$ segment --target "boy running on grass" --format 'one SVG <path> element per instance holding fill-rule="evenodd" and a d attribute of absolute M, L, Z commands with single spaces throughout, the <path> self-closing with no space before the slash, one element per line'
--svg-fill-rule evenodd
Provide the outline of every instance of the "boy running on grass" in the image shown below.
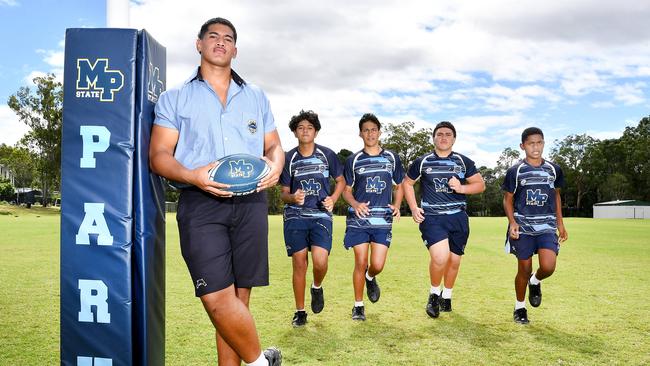
<path fill-rule="evenodd" d="M 552 275 L 556 266 L 556 259 L 559 252 L 559 243 L 567 239 L 568 235 L 563 223 L 560 189 L 564 184 L 563 172 L 559 166 L 542 158 L 544 143 L 544 136 L 541 129 L 532 126 L 522 132 L 520 148 L 525 151 L 526 157 L 507 170 L 502 187 L 504 191 L 504 209 L 509 222 L 508 233 L 506 241 L 506 250 L 515 255 L 518 260 L 518 270 L 515 280 L 516 301 L 513 316 L 515 322 L 522 324 L 529 323 L 525 305 L 526 285 L 529 290 L 529 301 L 532 307 L 538 307 L 541 303 L 542 297 L 540 281 Z M 539 266 L 536 272 L 532 275 L 532 255 L 538 253 Z"/>
<path fill-rule="evenodd" d="M 466 195 L 482 193 L 485 189 L 485 184 L 473 161 L 463 155 L 452 151 L 456 138 L 456 129 L 450 122 L 444 121 L 437 124 L 433 131 L 434 151 L 416 159 L 409 168 L 403 185 L 406 199 L 413 215 L 413 219 L 419 226 L 424 243 L 430 254 L 429 270 L 431 287 L 426 309 L 427 314 L 433 318 L 437 318 L 440 311 L 451 312 L 451 296 L 469 234 L 469 221 L 466 212 Z M 420 179 L 422 198 L 421 207 L 418 207 L 413 186 Z M 444 277 L 444 288 L 441 293 L 440 287 Z"/>
<path fill-rule="evenodd" d="M 332 243 L 332 210 L 345 185 L 341 165 L 336 154 L 331 150 L 314 142 L 321 125 L 317 114 L 312 111 L 302 111 L 290 119 L 289 127 L 298 140 L 298 146 L 286 153 L 284 168 L 280 177 L 280 183 L 282 187 L 281 199 L 286 203 L 284 210 L 284 237 L 288 256 L 292 256 L 293 272 L 293 287 L 296 309 L 292 322 L 293 327 L 303 326 L 308 322 L 304 304 L 305 300 L 306 274 L 308 265 L 308 251 L 312 252 L 313 272 L 313 282 L 311 286 L 311 309 L 314 314 L 320 313 L 324 306 L 324 294 L 321 286 L 328 269 L 328 257 Z M 330 178 L 336 181 L 334 192 L 330 195 Z"/>
<path fill-rule="evenodd" d="M 369 113 L 363 115 L 359 122 L 359 134 L 364 143 L 364 148 L 347 159 L 344 170 L 346 186 L 342 196 L 350 204 L 346 221 L 346 231 L 344 239 L 345 249 L 353 248 L 355 256 L 355 265 L 353 273 L 353 283 L 355 302 L 352 312 L 352 320 L 365 321 L 365 314 L 363 300 L 364 281 L 369 299 L 373 303 L 379 301 L 380 290 L 376 277 L 383 269 L 392 236 L 391 232 L 393 217 L 399 218 L 403 192 L 401 184 L 405 173 L 398 155 L 381 147 L 379 141 L 381 124 L 375 115 Z M 394 201 L 390 198 L 395 188 Z M 370 265 L 368 259 L 370 253 Z"/>

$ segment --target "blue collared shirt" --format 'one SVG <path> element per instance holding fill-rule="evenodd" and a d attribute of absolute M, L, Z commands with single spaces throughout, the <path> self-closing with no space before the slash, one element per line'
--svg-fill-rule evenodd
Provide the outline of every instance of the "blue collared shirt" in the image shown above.
<path fill-rule="evenodd" d="M 185 168 L 192 169 L 206 165 L 219 159 L 224 156 L 236 153 L 245 153 L 261 157 L 264 152 L 264 135 L 276 129 L 269 102 L 265 94 L 259 87 L 247 83 L 233 70 L 225 108 L 221 103 L 219 97 L 209 84 L 201 78 L 200 67 L 195 74 L 181 85 L 168 90 L 161 94 L 155 108 L 155 124 L 160 126 L 177 130 L 179 134 L 174 156 Z"/>

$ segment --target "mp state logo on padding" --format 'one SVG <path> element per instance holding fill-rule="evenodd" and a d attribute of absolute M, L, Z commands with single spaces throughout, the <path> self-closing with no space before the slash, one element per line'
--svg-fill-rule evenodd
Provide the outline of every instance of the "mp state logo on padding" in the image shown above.
<path fill-rule="evenodd" d="M 109 60 L 106 58 L 98 58 L 93 62 L 89 59 L 77 59 L 77 75 L 76 92 L 75 94 L 77 98 L 86 98 L 97 99 L 103 102 L 113 102 L 115 93 L 121 90 L 124 84 L 124 74 L 118 70 L 109 68 Z"/>

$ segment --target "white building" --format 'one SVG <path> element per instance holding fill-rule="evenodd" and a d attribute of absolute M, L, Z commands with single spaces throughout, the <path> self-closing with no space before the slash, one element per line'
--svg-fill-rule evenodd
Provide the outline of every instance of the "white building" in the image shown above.
<path fill-rule="evenodd" d="M 605 202 L 595 204 L 593 207 L 593 218 L 613 218 L 650 219 L 650 202 L 631 200 L 619 200 L 615 201 Z"/>

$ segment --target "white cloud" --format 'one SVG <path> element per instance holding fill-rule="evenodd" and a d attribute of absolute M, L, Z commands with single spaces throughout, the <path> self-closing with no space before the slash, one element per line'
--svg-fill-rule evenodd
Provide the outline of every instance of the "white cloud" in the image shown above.
<path fill-rule="evenodd" d="M 463 133 L 458 146 L 487 165 L 506 146 L 516 147 L 521 129 L 533 124 L 549 130 L 549 136 L 560 136 L 574 128 L 567 124 L 553 131 L 548 112 L 564 106 L 576 106 L 581 98 L 596 94 L 599 102 L 590 102 L 596 108 L 636 105 L 647 102 L 645 86 L 634 82 L 634 78 L 650 78 L 650 53 L 639 51 L 646 49 L 650 30 L 646 25 L 650 12 L 650 3 L 628 0 L 611 3 L 594 0 L 576 0 L 568 2 L 551 2 L 504 0 L 481 2 L 462 0 L 452 2 L 419 0 L 351 1 L 335 0 L 319 3 L 286 0 L 281 2 L 189 1 L 181 7 L 173 0 L 132 2 L 131 25 L 136 28 L 145 28 L 167 49 L 168 85 L 176 85 L 187 78 L 200 60 L 193 44 L 200 25 L 209 17 L 220 16 L 230 19 L 237 26 L 239 55 L 232 66 L 247 80 L 261 86 L 268 94 L 285 148 L 292 146 L 296 141 L 286 126 L 290 117 L 302 109 L 312 109 L 319 113 L 324 127 L 317 141 L 337 150 L 361 145 L 356 133 L 358 119 L 364 112 L 375 112 L 385 122 L 417 121 L 418 126 L 431 126 L 443 116 L 461 116 L 453 119 Z M 47 56 L 53 66 L 61 57 L 54 52 Z"/>
<path fill-rule="evenodd" d="M 25 75 L 24 82 L 26 83 L 28 87 L 32 87 L 35 86 L 34 81 L 35 78 L 39 77 L 43 77 L 47 75 L 47 73 L 46 72 L 34 70 L 30 72 L 26 77 Z"/>
<path fill-rule="evenodd" d="M 0 6 L 15 6 L 19 5 L 18 1 L 14 0 L 0 0 Z"/>
<path fill-rule="evenodd" d="M 13 145 L 25 135 L 29 130 L 27 126 L 24 123 L 20 122 L 16 114 L 6 105 L 0 105 L 0 131 L 3 131 L 0 135 L 0 143 L 4 143 L 8 145 Z"/>

